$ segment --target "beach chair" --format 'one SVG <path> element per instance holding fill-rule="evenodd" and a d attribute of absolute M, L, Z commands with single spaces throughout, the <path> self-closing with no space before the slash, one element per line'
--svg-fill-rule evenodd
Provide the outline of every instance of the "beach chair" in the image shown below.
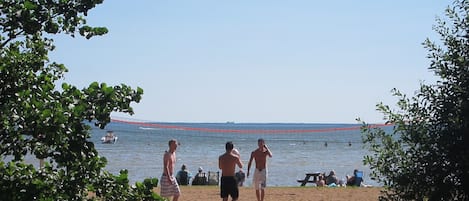
<path fill-rule="evenodd" d="M 218 185 L 219 183 L 219 172 L 209 171 L 208 172 L 208 185 Z"/>
<path fill-rule="evenodd" d="M 361 184 L 363 181 L 363 171 L 357 171 L 355 176 L 354 185 L 357 186 L 361 186 Z"/>

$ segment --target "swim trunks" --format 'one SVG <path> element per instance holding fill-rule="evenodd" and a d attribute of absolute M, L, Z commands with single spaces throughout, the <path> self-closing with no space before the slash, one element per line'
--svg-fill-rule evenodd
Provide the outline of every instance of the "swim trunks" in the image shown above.
<path fill-rule="evenodd" d="M 256 168 L 254 172 L 253 180 L 253 184 L 256 190 L 263 189 L 265 189 L 266 185 L 267 173 L 267 169 L 264 169 L 260 170 Z"/>
<path fill-rule="evenodd" d="M 161 178 L 160 182 L 161 184 L 161 191 L 160 195 L 163 197 L 167 197 L 176 196 L 180 195 L 180 190 L 177 182 L 172 183 L 168 176 L 166 175 L 162 175 Z M 174 177 L 174 181 L 176 181 Z"/>
<path fill-rule="evenodd" d="M 233 199 L 237 199 L 239 196 L 239 191 L 237 183 L 235 177 L 231 176 L 223 176 L 221 177 L 220 194 L 221 198 L 227 198 L 230 194 L 232 198 Z"/>

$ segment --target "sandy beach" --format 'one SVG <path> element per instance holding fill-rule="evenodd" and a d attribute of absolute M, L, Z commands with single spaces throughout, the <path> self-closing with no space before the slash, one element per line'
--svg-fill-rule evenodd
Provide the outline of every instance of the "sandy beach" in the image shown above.
<path fill-rule="evenodd" d="M 268 187 L 266 190 L 266 194 L 265 201 L 336 201 L 349 200 L 372 201 L 377 201 L 381 188 L 374 187 L 372 188 L 355 187 L 339 188 L 315 187 L 307 186 L 305 187 Z M 181 186 L 181 190 L 182 194 L 179 200 L 182 201 L 220 201 L 219 190 L 219 186 Z M 254 189 L 250 187 L 241 187 L 239 201 L 256 201 L 256 198 Z M 159 186 L 154 190 L 159 193 L 160 191 Z"/>

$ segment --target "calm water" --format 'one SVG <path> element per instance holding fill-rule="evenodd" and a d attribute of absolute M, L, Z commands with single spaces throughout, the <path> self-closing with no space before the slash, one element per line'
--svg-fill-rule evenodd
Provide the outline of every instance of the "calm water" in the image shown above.
<path fill-rule="evenodd" d="M 194 175 L 200 165 L 206 171 L 218 171 L 218 156 L 224 152 L 224 146 L 227 141 L 232 141 L 239 151 L 246 170 L 251 151 L 257 148 L 257 138 L 264 138 L 267 144 L 273 153 L 273 157 L 268 160 L 268 167 L 269 175 L 268 186 L 300 186 L 296 179 L 303 179 L 306 172 L 328 172 L 334 169 L 339 177 L 344 179 L 346 174 L 352 174 L 353 169 L 361 169 L 367 175 L 371 170 L 362 164 L 363 156 L 369 153 L 363 147 L 361 141 L 361 134 L 358 129 L 330 130 L 330 128 L 347 128 L 359 126 L 350 124 L 228 124 L 180 123 L 164 124 L 165 128 L 156 127 L 155 124 L 137 125 L 113 122 L 107 126 L 105 130 L 94 128 L 92 132 L 92 139 L 100 155 L 106 157 L 108 161 L 106 169 L 113 173 L 118 173 L 120 169 L 128 169 L 130 182 L 140 181 L 148 177 L 160 177 L 163 165 L 162 158 L 164 152 L 168 147 L 168 141 L 173 138 L 177 139 L 181 144 L 177 150 L 177 170 L 184 163 Z M 119 138 L 117 144 L 101 144 L 100 139 L 108 130 L 112 130 Z M 365 174 L 364 179 L 367 184 L 378 185 Z M 245 184 L 251 186 L 251 178 L 248 178 Z M 291 132 L 299 130 L 304 131 L 299 133 Z M 278 131 L 274 134 L 267 134 L 272 131 Z M 286 133 L 278 132 L 280 130 Z"/>

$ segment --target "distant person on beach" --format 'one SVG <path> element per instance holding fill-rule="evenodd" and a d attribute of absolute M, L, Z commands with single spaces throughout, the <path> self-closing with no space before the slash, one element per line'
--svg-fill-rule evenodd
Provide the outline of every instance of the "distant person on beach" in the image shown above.
<path fill-rule="evenodd" d="M 219 167 L 222 171 L 221 181 L 220 188 L 220 195 L 223 201 L 227 201 L 229 196 L 231 195 L 233 201 L 237 200 L 239 196 L 239 191 L 235 176 L 235 172 L 236 164 L 239 168 L 243 168 L 243 164 L 240 159 L 239 155 L 234 154 L 233 151 L 234 146 L 232 142 L 227 142 L 225 146 L 226 152 L 219 157 Z"/>
<path fill-rule="evenodd" d="M 321 173 L 318 177 L 318 181 L 316 181 L 316 186 L 321 187 L 325 186 L 326 184 L 325 177 L 325 173 Z"/>
<path fill-rule="evenodd" d="M 192 185 L 207 185 L 208 179 L 207 181 L 207 176 L 205 172 L 203 172 L 203 168 L 201 167 L 199 167 L 198 172 L 195 176 L 192 182 Z"/>
<path fill-rule="evenodd" d="M 339 184 L 339 180 L 336 175 L 334 170 L 331 170 L 329 174 L 326 178 L 326 185 L 337 185 Z"/>
<path fill-rule="evenodd" d="M 251 164 L 254 158 L 256 164 L 255 167 L 253 179 L 253 184 L 256 191 L 256 196 L 258 201 L 263 201 L 265 196 L 265 192 L 267 175 L 267 156 L 272 157 L 272 153 L 268 147 L 266 145 L 264 139 L 260 138 L 259 140 L 258 138 L 258 148 L 252 152 L 249 160 L 247 172 L 247 177 L 249 177 Z"/>
<path fill-rule="evenodd" d="M 347 175 L 346 177 L 347 181 L 346 184 L 352 186 L 361 186 L 361 185 L 363 181 L 363 172 L 356 169 L 355 169 L 352 176 Z"/>
<path fill-rule="evenodd" d="M 168 198 L 172 196 L 173 197 L 172 201 L 177 201 L 181 193 L 180 192 L 179 186 L 177 181 L 173 174 L 176 160 L 176 153 L 175 153 L 178 145 L 177 141 L 175 139 L 171 139 L 168 143 L 169 149 L 168 151 L 165 151 L 163 159 L 164 167 L 163 173 L 160 180 L 161 184 L 161 191 L 160 193 L 162 197 Z"/>
<path fill-rule="evenodd" d="M 183 164 L 180 171 L 176 174 L 176 178 L 177 180 L 179 185 L 188 185 L 190 182 L 191 177 L 192 179 L 192 174 L 188 171 L 186 166 L 187 165 Z"/>

